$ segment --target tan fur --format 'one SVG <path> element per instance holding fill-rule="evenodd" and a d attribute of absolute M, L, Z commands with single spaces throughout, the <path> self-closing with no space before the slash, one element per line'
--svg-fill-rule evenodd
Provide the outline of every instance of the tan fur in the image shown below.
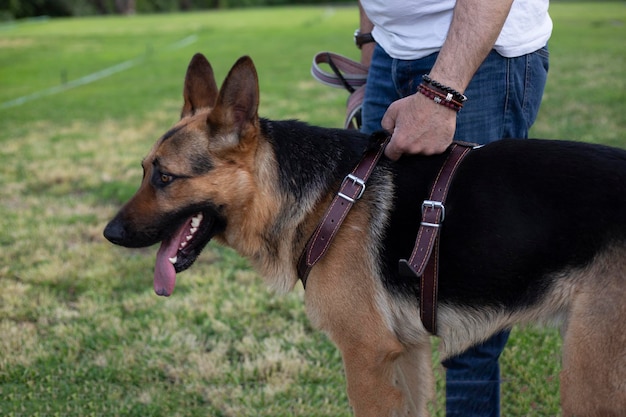
<path fill-rule="evenodd" d="M 561 392 L 563 412 L 564 417 L 600 416 L 606 417 L 626 415 L 626 290 L 626 250 L 622 248 L 614 248 L 599 259 L 588 271 L 588 275 L 582 278 L 577 286 L 564 335 L 563 368 L 561 375 Z"/>
<path fill-rule="evenodd" d="M 145 178 L 138 192 L 122 210 L 126 219 L 139 227 L 148 227 L 150 218 L 202 201 L 209 201 L 220 207 L 228 221 L 227 229 L 215 238 L 248 258 L 271 286 L 280 291 L 289 291 L 297 283 L 296 262 L 306 241 L 333 196 L 329 194 L 293 207 L 294 202 L 277 191 L 278 167 L 271 146 L 261 138 L 257 115 L 258 89 L 254 67 L 249 59 L 240 61 L 231 71 L 218 95 L 211 70 L 198 61 L 191 61 L 185 84 L 185 101 L 176 136 L 158 141 L 144 160 Z M 379 186 L 378 190 L 366 194 L 350 213 L 335 239 L 332 248 L 311 271 L 305 294 L 307 314 L 314 325 L 327 333 L 340 350 L 344 363 L 350 402 L 357 417 L 425 416 L 434 392 L 430 337 L 420 321 L 417 301 L 392 296 L 383 286 L 378 267 L 379 246 L 393 195 L 392 187 Z M 561 272 L 540 303 L 514 312 L 493 310 L 479 312 L 443 303 L 439 306 L 438 315 L 442 354 L 445 358 L 487 338 L 493 333 L 517 324 L 565 324 L 561 393 L 564 417 L 625 416 L 626 410 L 626 247 L 612 247 L 585 268 Z M 154 161 L 158 160 L 161 166 L 180 175 L 190 174 L 190 158 L 201 152 L 209 152 L 213 166 L 208 173 L 178 180 L 164 191 L 157 193 L 150 184 Z"/>
<path fill-rule="evenodd" d="M 394 409 L 399 410 L 402 406 L 402 398 L 401 391 L 393 385 L 393 361 L 403 352 L 404 348 L 384 322 L 376 306 L 371 284 L 372 278 L 371 269 L 361 268 L 356 274 L 353 266 L 358 268 L 358 261 L 368 262 L 362 255 L 350 254 L 357 258 L 357 262 L 337 264 L 335 259 L 344 255 L 334 251 L 316 267 L 317 271 L 311 274 L 310 283 L 305 294 L 308 314 L 314 324 L 328 333 L 331 338 L 342 352 L 347 379 L 349 396 L 356 415 L 369 416 L 379 416 Z"/>
<path fill-rule="evenodd" d="M 334 250 L 330 252 L 319 262 L 311 273 L 305 296 L 308 315 L 313 324 L 327 333 L 342 352 L 350 400 L 356 416 L 383 416 L 387 415 L 418 416 L 426 415 L 428 402 L 432 399 L 434 380 L 430 363 L 431 348 L 428 338 L 422 345 L 408 346 L 401 343 L 380 308 L 381 281 L 371 252 L 363 249 L 372 244 L 369 228 L 362 226 L 369 224 L 371 214 L 366 209 L 368 204 L 355 207 L 334 241 Z M 359 249 L 355 251 L 355 242 L 359 242 Z"/>

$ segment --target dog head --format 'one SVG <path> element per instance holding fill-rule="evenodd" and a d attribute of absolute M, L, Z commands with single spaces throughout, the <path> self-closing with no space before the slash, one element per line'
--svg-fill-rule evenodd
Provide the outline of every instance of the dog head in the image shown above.
<path fill-rule="evenodd" d="M 179 122 L 160 138 L 142 162 L 143 180 L 137 192 L 121 209 L 105 228 L 104 235 L 112 243 L 127 247 L 144 247 L 161 242 L 156 259 L 154 278 L 154 288 L 157 294 L 168 296 L 173 292 L 176 274 L 190 267 L 207 243 L 214 237 L 227 241 L 231 221 L 235 223 L 245 214 L 254 217 L 254 210 L 251 206 L 256 187 L 254 161 L 258 153 L 259 120 L 257 115 L 259 100 L 258 78 L 250 57 L 241 57 L 233 67 L 218 91 L 211 66 L 204 56 L 197 54 L 192 59 L 187 70 L 184 86 L 184 103 Z"/>

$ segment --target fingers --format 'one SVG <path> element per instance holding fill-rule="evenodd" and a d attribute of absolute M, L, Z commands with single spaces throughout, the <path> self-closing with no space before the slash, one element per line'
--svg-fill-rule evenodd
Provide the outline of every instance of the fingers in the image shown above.
<path fill-rule="evenodd" d="M 385 155 L 390 159 L 394 161 L 398 160 L 402 156 L 403 150 L 398 145 L 397 135 L 395 133 L 395 128 L 397 113 L 396 109 L 394 108 L 394 104 L 393 102 L 384 115 L 381 121 L 381 126 L 384 130 L 388 131 L 391 135 L 391 140 L 387 145 L 385 149 Z"/>
<path fill-rule="evenodd" d="M 452 142 L 456 126 L 456 112 L 428 101 L 423 103 L 421 95 L 405 97 L 391 104 L 381 121 L 381 126 L 392 134 L 391 139 L 385 150 L 385 155 L 392 160 L 397 160 L 404 154 L 413 154 L 432 155 L 444 152 Z"/>
<path fill-rule="evenodd" d="M 396 161 L 402 156 L 403 152 L 396 146 L 392 139 L 387 145 L 384 152 L 386 157 L 393 161 Z"/>
<path fill-rule="evenodd" d="M 394 161 L 398 160 L 403 154 L 412 154 L 431 155 L 443 153 L 448 147 L 452 143 L 452 139 L 444 138 L 418 140 L 414 140 L 409 137 L 405 136 L 400 137 L 400 135 L 394 132 L 389 143 L 388 144 L 385 149 L 385 155 L 390 159 Z"/>

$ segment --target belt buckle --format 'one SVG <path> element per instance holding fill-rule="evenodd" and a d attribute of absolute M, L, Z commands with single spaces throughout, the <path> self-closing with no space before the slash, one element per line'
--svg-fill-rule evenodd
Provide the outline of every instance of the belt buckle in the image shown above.
<path fill-rule="evenodd" d="M 426 211 L 426 210 L 430 210 L 438 208 L 441 209 L 441 217 L 439 223 L 444 222 L 445 216 L 445 207 L 443 203 L 439 201 L 429 200 L 424 200 L 422 204 L 422 217 Z M 425 226 L 440 227 L 438 223 L 434 223 L 422 222 L 421 224 Z"/>
<path fill-rule="evenodd" d="M 354 185 L 359 185 L 361 188 L 358 194 L 355 198 L 350 197 L 345 194 L 341 192 L 338 193 L 338 196 L 343 198 L 352 203 L 361 198 L 366 188 L 364 180 L 352 174 L 348 174 L 344 179 L 342 183 L 342 189 L 344 183 L 348 181 L 352 181 Z"/>

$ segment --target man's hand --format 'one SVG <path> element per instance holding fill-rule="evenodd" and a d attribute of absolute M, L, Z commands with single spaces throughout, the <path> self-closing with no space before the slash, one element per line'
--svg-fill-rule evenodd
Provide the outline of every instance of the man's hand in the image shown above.
<path fill-rule="evenodd" d="M 458 91 L 463 93 L 477 69 L 491 50 L 506 20 L 513 0 L 465 0 L 456 3 L 450 29 L 436 61 L 429 75 L 433 79 Z M 436 103 L 418 92 L 391 104 L 381 122 L 382 127 L 392 133 L 392 138 L 384 153 L 392 160 L 398 160 L 402 153 L 434 154 L 443 152 L 449 145 L 453 139 L 456 128 L 456 113 L 452 110 Z"/>
<path fill-rule="evenodd" d="M 417 93 L 392 103 L 387 110 L 381 122 L 382 127 L 393 135 L 385 150 L 386 156 L 392 160 L 398 160 L 402 154 L 421 154 L 430 155 L 444 152 L 452 142 L 456 128 L 456 112 L 435 102 L 419 93 Z"/>

